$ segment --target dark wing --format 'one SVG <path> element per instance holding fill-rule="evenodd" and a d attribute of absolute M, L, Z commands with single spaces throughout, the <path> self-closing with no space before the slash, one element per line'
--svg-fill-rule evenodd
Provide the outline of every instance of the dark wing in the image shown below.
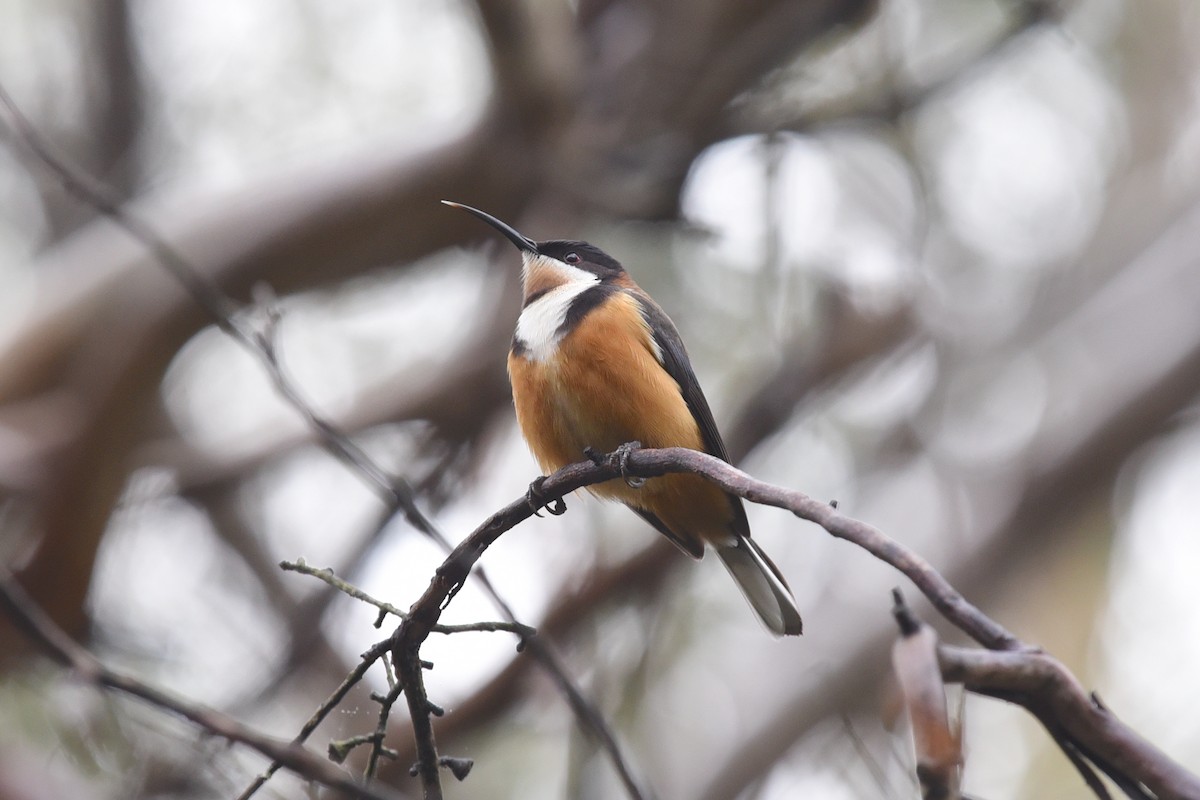
<path fill-rule="evenodd" d="M 692 368 L 684 345 L 675 326 L 665 312 L 643 291 L 630 291 L 638 301 L 658 347 L 662 366 L 675 381 L 700 430 L 706 452 L 728 462 L 729 458 L 725 446 L 718 430 L 711 410 Z M 735 530 L 744 535 L 750 535 L 742 500 L 735 495 L 728 495 L 735 508 Z M 662 531 L 661 523 L 650 522 Z"/>
<path fill-rule="evenodd" d="M 710 408 L 692 368 L 684 345 L 673 323 L 663 310 L 648 296 L 641 292 L 634 292 L 659 350 L 660 358 L 663 367 L 679 386 L 681 393 L 700 429 L 706 452 L 728 462 L 728 456 Z"/>
<path fill-rule="evenodd" d="M 702 559 L 704 552 L 704 545 L 702 541 L 694 538 L 688 539 L 679 536 L 668 528 L 656 515 L 651 512 L 631 506 L 627 506 L 650 524 L 670 541 L 685 553 L 695 559 Z"/>

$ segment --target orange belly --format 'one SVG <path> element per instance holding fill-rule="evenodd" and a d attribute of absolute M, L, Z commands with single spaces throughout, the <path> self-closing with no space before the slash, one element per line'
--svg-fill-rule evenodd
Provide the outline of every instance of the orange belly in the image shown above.
<path fill-rule="evenodd" d="M 542 470 L 549 472 L 583 459 L 585 447 L 606 453 L 631 440 L 651 448 L 680 446 L 703 451 L 702 435 L 673 378 L 662 368 L 651 349 L 649 333 L 633 298 L 619 294 L 594 312 L 563 338 L 554 354 L 544 361 L 531 360 L 522 355 L 510 354 L 508 364 L 519 426 Z M 733 504 L 721 489 L 695 475 L 671 475 L 649 480 L 636 490 L 619 479 L 592 486 L 591 492 L 655 514 L 679 539 L 695 542 L 724 542 L 732 540 Z"/>

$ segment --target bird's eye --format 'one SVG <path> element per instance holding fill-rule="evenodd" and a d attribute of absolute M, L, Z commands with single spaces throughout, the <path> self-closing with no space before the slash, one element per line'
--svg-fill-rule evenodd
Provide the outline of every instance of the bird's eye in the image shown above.
<path fill-rule="evenodd" d="M 580 256 L 576 253 L 572 252 L 565 255 L 564 261 L 569 264 L 576 264 L 581 261 Z"/>

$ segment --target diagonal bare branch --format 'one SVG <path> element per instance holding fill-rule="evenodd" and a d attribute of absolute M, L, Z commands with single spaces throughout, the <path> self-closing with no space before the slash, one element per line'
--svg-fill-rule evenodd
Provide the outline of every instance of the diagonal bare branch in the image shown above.
<path fill-rule="evenodd" d="M 70 668 L 86 682 L 138 698 L 160 709 L 185 719 L 209 733 L 246 746 L 304 778 L 366 800 L 394 800 L 397 796 L 390 792 L 361 784 L 327 761 L 298 745 L 269 737 L 216 710 L 170 694 L 132 676 L 109 668 L 75 642 L 38 607 L 4 567 L 0 567 L 0 601 L 8 615 L 44 652 L 62 665 Z"/>

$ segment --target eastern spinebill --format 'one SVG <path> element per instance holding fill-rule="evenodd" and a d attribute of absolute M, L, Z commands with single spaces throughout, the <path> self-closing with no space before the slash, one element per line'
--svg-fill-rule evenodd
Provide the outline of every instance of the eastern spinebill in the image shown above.
<path fill-rule="evenodd" d="M 611 452 L 634 440 L 647 448 L 686 447 L 729 461 L 726 450 L 676 327 L 662 309 L 630 277 L 619 262 L 590 243 L 568 240 L 534 241 L 493 216 L 469 206 L 442 201 L 477 216 L 508 238 L 521 251 L 524 299 L 507 363 L 519 427 L 539 465 L 548 473 L 582 459 L 586 452 Z M 803 622 L 783 575 L 751 537 L 742 499 L 693 474 L 673 474 L 640 481 L 616 479 L 589 487 L 594 495 L 623 502 L 692 558 L 701 559 L 706 544 L 711 545 L 767 628 L 777 635 L 800 635 Z"/>

